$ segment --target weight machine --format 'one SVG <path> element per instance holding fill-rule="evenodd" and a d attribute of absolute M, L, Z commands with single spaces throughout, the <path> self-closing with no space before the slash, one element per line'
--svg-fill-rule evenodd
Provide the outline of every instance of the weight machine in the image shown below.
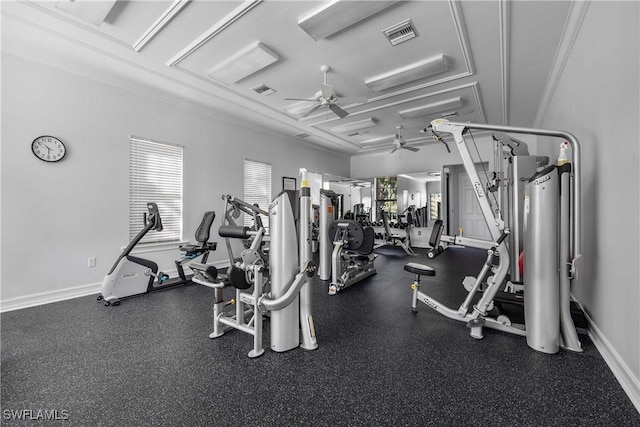
<path fill-rule="evenodd" d="M 363 227 L 355 220 L 336 220 L 330 225 L 328 235 L 333 241 L 334 248 L 332 254 L 332 262 L 331 266 L 332 278 L 329 288 L 329 294 L 334 295 L 341 290 L 377 273 L 374 266 L 375 255 L 373 254 L 375 235 L 373 228 L 369 227 Z"/>
<path fill-rule="evenodd" d="M 270 341 L 272 350 L 278 352 L 288 351 L 299 346 L 307 350 L 313 350 L 318 347 L 311 309 L 312 297 L 311 281 L 316 272 L 316 267 L 312 260 L 311 243 L 311 200 L 305 170 L 301 178 L 302 187 L 297 191 L 283 191 L 272 200 L 267 212 L 230 195 L 225 195 L 225 223 L 219 229 L 219 235 L 225 238 L 231 263 L 227 273 L 228 282 L 218 280 L 203 267 L 193 281 L 214 289 L 214 329 L 209 338 L 218 338 L 231 329 L 235 329 L 253 336 L 253 347 L 248 356 L 254 358 L 263 354 L 263 316 L 270 316 Z M 236 225 L 234 219 L 239 217 L 239 211 L 254 217 L 254 227 Z M 240 258 L 235 258 L 231 246 L 230 239 L 240 239 L 246 244 Z M 224 302 L 223 289 L 229 282 L 235 289 L 235 298 Z M 262 224 L 260 215 L 269 215 L 269 233 Z M 268 242 L 268 252 L 262 247 Z M 229 311 L 227 306 L 236 306 Z"/>
<path fill-rule="evenodd" d="M 321 189 L 320 194 L 319 223 L 319 276 L 321 280 L 330 280 L 328 291 L 329 295 L 334 295 L 341 290 L 358 282 L 376 273 L 374 266 L 375 255 L 371 253 L 374 247 L 375 233 L 371 227 L 363 227 L 355 220 L 339 219 L 338 210 L 342 204 L 342 195 L 331 190 Z"/>
<path fill-rule="evenodd" d="M 397 233 L 392 231 L 388 219 L 387 212 L 382 209 L 381 214 L 384 230 L 384 240 L 381 244 L 376 247 L 377 248 L 385 246 L 398 246 L 402 248 L 407 255 L 414 256 L 416 255 L 411 246 L 409 227 L 403 230 L 403 233 Z"/>
<path fill-rule="evenodd" d="M 560 348 L 578 352 L 582 351 L 570 310 L 570 285 L 576 274 L 576 260 L 580 257 L 581 233 L 580 147 L 577 138 L 568 132 L 492 125 L 450 122 L 444 119 L 431 121 L 430 129 L 436 140 L 441 140 L 441 134 L 451 134 L 460 153 L 466 171 L 471 180 L 475 194 L 492 238 L 486 261 L 463 303 L 457 310 L 449 308 L 419 290 L 421 275 L 434 275 L 435 271 L 426 266 L 413 263 L 405 265 L 405 270 L 416 274 L 416 279 L 412 285 L 412 309 L 416 311 L 419 300 L 448 318 L 466 323 L 473 338 L 482 339 L 484 326 L 526 337 L 528 345 L 535 350 L 553 354 Z M 514 206 L 521 203 L 524 223 L 524 274 L 523 278 L 525 325 L 515 325 L 505 316 L 491 317 L 489 312 L 501 287 L 506 285 L 509 273 L 516 270 L 519 242 L 514 240 L 506 244 L 514 229 L 520 230 L 519 220 L 511 219 L 511 227 L 507 227 L 504 220 L 493 211 L 463 136 L 468 129 L 474 129 L 562 138 L 571 144 L 574 163 L 560 166 L 549 166 L 539 171 L 535 170 L 536 159 L 528 159 L 529 166 L 533 160 L 534 170 L 523 185 L 522 201 L 515 195 L 511 201 Z M 478 302 L 472 306 L 473 297 L 484 286 L 483 292 Z M 511 211 L 514 216 L 518 209 L 512 207 Z M 512 178 L 523 174 L 514 172 Z"/>

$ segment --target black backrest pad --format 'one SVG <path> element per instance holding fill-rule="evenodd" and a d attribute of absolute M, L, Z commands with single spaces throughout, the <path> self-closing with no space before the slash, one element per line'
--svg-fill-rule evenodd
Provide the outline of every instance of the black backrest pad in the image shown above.
<path fill-rule="evenodd" d="M 210 229 L 215 218 L 215 211 L 206 211 L 201 222 L 195 233 L 195 237 L 197 242 L 204 243 L 208 241 L 210 236 Z"/>
<path fill-rule="evenodd" d="M 365 227 L 363 230 L 364 234 L 364 238 L 362 244 L 358 250 L 361 255 L 370 255 L 373 251 L 375 240 L 375 233 L 373 227 Z"/>
<path fill-rule="evenodd" d="M 443 220 L 439 219 L 435 221 L 433 228 L 432 233 L 430 237 L 429 244 L 432 248 L 435 248 L 439 246 L 440 240 L 441 235 L 443 227 Z"/>

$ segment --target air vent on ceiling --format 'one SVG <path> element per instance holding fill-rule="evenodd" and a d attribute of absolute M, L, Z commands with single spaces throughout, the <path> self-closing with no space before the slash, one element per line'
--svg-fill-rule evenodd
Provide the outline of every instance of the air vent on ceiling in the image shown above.
<path fill-rule="evenodd" d="M 361 133 L 356 131 L 357 132 L 350 133 L 346 135 L 349 137 L 353 137 L 361 135 Z"/>
<path fill-rule="evenodd" d="M 417 32 L 411 20 L 409 19 L 397 24 L 382 31 L 392 45 L 396 45 L 405 42 L 418 36 Z"/>
<path fill-rule="evenodd" d="M 259 94 L 264 96 L 269 95 L 275 93 L 275 90 L 269 87 L 264 84 L 261 84 L 257 86 L 252 88 L 252 90 Z"/>
<path fill-rule="evenodd" d="M 306 138 L 310 136 L 311 135 L 304 133 L 300 133 L 302 134 L 297 134 L 296 137 L 301 138 Z"/>

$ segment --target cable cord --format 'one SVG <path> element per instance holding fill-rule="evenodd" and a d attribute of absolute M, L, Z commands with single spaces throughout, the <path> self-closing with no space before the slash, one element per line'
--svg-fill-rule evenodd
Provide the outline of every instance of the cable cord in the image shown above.
<path fill-rule="evenodd" d="M 468 128 L 468 132 L 472 139 L 473 144 L 477 154 L 479 162 L 481 166 L 485 176 L 486 182 L 490 182 L 488 174 L 478 148 L 474 137 L 472 131 Z M 499 214 L 500 218 L 502 218 L 502 214 L 500 206 L 493 192 L 487 192 L 490 193 L 497 208 L 495 211 Z M 489 202 L 491 202 L 488 197 Z"/>

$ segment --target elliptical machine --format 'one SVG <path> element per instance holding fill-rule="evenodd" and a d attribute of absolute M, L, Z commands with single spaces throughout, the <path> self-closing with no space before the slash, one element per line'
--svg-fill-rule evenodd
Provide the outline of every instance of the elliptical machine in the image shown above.
<path fill-rule="evenodd" d="M 161 218 L 156 203 L 148 202 L 147 207 L 148 213 L 144 214 L 145 227 L 138 233 L 118 257 L 103 281 L 100 294 L 96 300 L 104 300 L 104 306 L 119 305 L 121 299 L 127 297 L 186 284 L 191 282 L 192 274 L 186 275 L 183 266 L 201 255 L 201 263 L 206 263 L 210 251 L 216 250 L 217 242 L 208 242 L 211 226 L 215 217 L 215 212 L 209 211 L 205 213 L 202 221 L 195 234 L 198 244 L 187 244 L 179 247 L 183 253 L 181 259 L 174 262 L 179 276 L 170 279 L 168 275 L 159 270 L 157 263 L 153 261 L 131 255 L 130 253 L 148 232 L 153 230 L 159 232 L 163 230 Z"/>

